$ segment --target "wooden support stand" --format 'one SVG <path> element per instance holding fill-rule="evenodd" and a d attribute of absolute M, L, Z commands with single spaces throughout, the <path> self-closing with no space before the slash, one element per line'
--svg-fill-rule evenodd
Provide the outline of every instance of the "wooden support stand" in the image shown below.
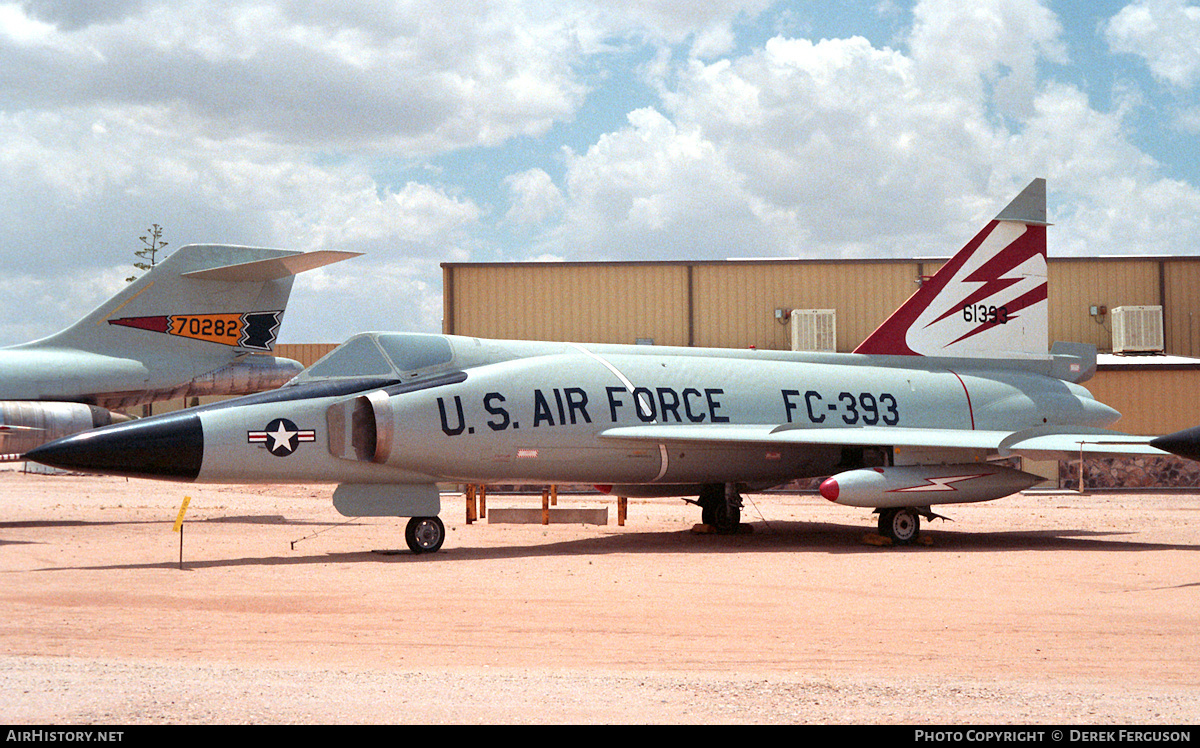
<path fill-rule="evenodd" d="M 464 495 L 466 503 L 466 524 L 471 524 L 477 519 L 485 519 L 487 515 L 486 502 L 486 485 L 468 485 L 464 491 Z"/>
<path fill-rule="evenodd" d="M 542 489 L 542 510 L 502 508 L 493 511 L 498 514 L 489 521 L 501 523 L 537 523 L 539 518 L 542 525 L 557 523 L 607 524 L 608 509 L 557 509 L 558 485 L 550 485 Z M 465 485 L 464 494 L 466 505 L 466 523 L 471 524 L 477 519 L 487 518 L 486 497 L 486 485 Z M 618 524 L 624 526 L 627 515 L 628 501 L 626 497 L 617 497 L 618 505 Z"/>

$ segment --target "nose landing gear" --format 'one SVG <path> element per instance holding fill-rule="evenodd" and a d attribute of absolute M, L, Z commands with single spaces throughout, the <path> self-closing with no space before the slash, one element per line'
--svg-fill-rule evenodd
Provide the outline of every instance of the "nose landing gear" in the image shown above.
<path fill-rule="evenodd" d="M 440 550 L 445 538 L 445 530 L 443 522 L 436 516 L 431 517 L 414 517 L 409 520 L 405 533 L 405 538 L 410 550 L 415 554 L 432 553 Z"/>

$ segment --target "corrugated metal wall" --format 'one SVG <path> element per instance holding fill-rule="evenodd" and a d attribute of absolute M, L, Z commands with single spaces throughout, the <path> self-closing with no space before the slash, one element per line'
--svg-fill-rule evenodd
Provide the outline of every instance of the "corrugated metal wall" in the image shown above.
<path fill-rule="evenodd" d="M 635 342 L 642 337 L 661 345 L 688 345 L 688 265 L 667 263 L 635 264 L 531 264 L 457 265 L 444 270 L 445 318 L 444 327 L 477 337 L 586 342 Z"/>
<path fill-rule="evenodd" d="M 1093 378 L 1084 384 L 1096 399 L 1116 409 L 1123 416 L 1111 427 L 1127 433 L 1150 435 L 1170 433 L 1200 424 L 1200 402 L 1196 395 L 1200 388 L 1200 368 L 1163 368 L 1148 366 L 1129 365 L 1102 369 Z"/>
<path fill-rule="evenodd" d="M 942 260 L 816 262 L 792 261 L 486 264 L 444 264 L 444 332 L 483 337 L 632 343 L 643 337 L 662 345 L 786 349 L 790 343 L 790 331 L 776 320 L 775 309 L 810 308 L 836 309 L 838 351 L 851 351 L 914 291 L 919 277 L 934 274 Z M 1168 353 L 1200 356 L 1200 258 L 1129 258 L 1051 258 L 1048 264 L 1050 340 L 1084 342 L 1111 351 L 1112 309 L 1121 306 L 1159 305 L 1164 307 L 1164 338 Z M 1108 314 L 1092 316 L 1091 307 L 1106 307 Z"/>
<path fill-rule="evenodd" d="M 838 308 L 838 349 L 852 349 L 914 291 L 923 266 L 917 262 L 809 263 L 785 262 L 669 263 L 609 263 L 444 264 L 444 329 L 445 333 L 496 338 L 634 343 L 640 340 L 662 345 L 788 349 L 791 331 L 776 319 L 775 309 Z"/>
<path fill-rule="evenodd" d="M 282 344 L 275 346 L 274 356 L 293 359 L 307 367 L 314 363 L 338 345 L 334 343 Z"/>
<path fill-rule="evenodd" d="M 1119 258 L 1084 260 L 1051 259 L 1048 264 L 1049 325 L 1051 341 L 1059 340 L 1093 344 L 1100 350 L 1111 350 L 1112 309 L 1121 306 L 1163 305 L 1160 296 L 1160 261 L 1153 259 Z M 1090 313 L 1091 306 L 1106 307 L 1109 313 L 1093 317 Z M 1169 311 L 1164 307 L 1164 319 Z"/>
<path fill-rule="evenodd" d="M 776 318 L 775 309 L 837 309 L 837 350 L 852 350 L 918 287 L 915 282 L 920 273 L 918 263 L 798 263 L 732 262 L 694 266 L 695 289 L 693 311 L 696 346 L 773 349 L 790 349 L 790 328 Z"/>
<path fill-rule="evenodd" d="M 1200 262 L 1195 258 L 1182 258 L 1164 261 L 1164 278 L 1163 285 L 1164 305 L 1170 312 L 1164 319 L 1164 332 L 1167 349 L 1177 355 L 1193 357 L 1200 356 L 1200 279 Z"/>

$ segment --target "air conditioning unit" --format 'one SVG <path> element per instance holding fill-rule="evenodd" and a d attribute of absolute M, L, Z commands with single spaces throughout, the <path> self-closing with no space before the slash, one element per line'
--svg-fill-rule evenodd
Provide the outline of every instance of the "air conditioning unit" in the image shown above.
<path fill-rule="evenodd" d="M 1117 354 L 1131 354 L 1162 353 L 1164 348 L 1163 337 L 1162 306 L 1124 306 L 1113 308 L 1111 320 L 1113 352 Z"/>
<path fill-rule="evenodd" d="M 790 312 L 789 321 L 791 332 L 791 349 L 796 351 L 836 352 L 836 311 L 831 309 L 795 309 Z"/>

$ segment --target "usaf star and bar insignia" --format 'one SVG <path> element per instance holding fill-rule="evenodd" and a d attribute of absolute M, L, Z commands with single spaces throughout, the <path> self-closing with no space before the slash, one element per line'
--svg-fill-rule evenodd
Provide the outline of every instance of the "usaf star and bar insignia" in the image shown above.
<path fill-rule="evenodd" d="M 247 439 L 249 444 L 263 444 L 273 456 L 287 456 L 296 451 L 299 443 L 316 441 L 315 430 L 309 429 L 299 429 L 291 420 L 284 418 L 276 418 L 268 423 L 265 429 L 261 431 L 247 431 Z"/>
<path fill-rule="evenodd" d="M 268 352 L 272 350 L 281 321 L 283 310 L 273 311 L 237 313 L 185 314 L 132 317 L 108 320 L 108 324 L 134 328 L 237 347 Z"/>

